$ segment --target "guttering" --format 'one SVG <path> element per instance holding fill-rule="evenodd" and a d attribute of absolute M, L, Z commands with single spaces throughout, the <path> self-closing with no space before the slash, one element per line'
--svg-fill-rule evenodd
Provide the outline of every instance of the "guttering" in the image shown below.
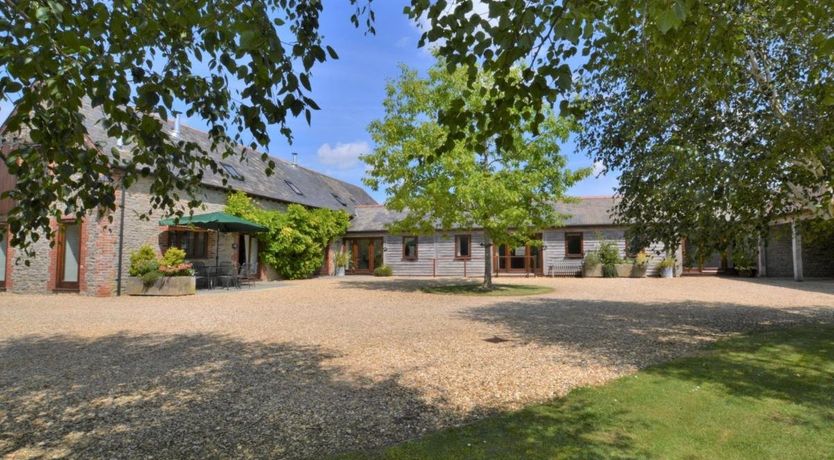
<path fill-rule="evenodd" d="M 120 223 L 119 234 L 118 251 L 117 274 L 117 296 L 121 296 L 122 284 L 123 258 L 124 227 L 125 215 L 126 189 L 124 185 L 124 180 L 122 179 L 120 188 L 121 192 L 120 208 Z"/>

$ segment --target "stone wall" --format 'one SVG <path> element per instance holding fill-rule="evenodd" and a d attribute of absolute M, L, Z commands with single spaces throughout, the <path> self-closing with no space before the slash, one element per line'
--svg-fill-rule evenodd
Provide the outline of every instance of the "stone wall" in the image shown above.
<path fill-rule="evenodd" d="M 106 296 L 115 295 L 117 291 L 121 192 L 116 195 L 117 209 L 113 213 L 99 216 L 97 212 L 90 212 L 82 223 L 81 254 L 79 292 L 87 295 Z M 167 232 L 157 224 L 162 217 L 158 211 L 143 220 L 142 215 L 150 211 L 149 180 L 141 180 L 127 190 L 125 197 L 124 234 L 122 257 L 122 280 L 128 277 L 130 254 L 144 244 L 149 244 L 161 254 L 167 247 Z M 47 238 L 42 238 L 32 246 L 36 256 L 26 259 L 16 260 L 22 252 L 10 247 L 7 275 L 7 290 L 20 293 L 46 293 L 54 291 L 56 274 L 56 248 L 51 248 Z M 226 201 L 226 191 L 206 187 L 200 197 L 203 202 L 202 208 L 194 210 L 195 214 L 224 210 Z M 219 261 L 237 261 L 237 249 L 232 246 L 238 242 L 238 233 L 220 234 L 219 251 Z M 214 263 L 218 248 L 213 232 L 208 239 L 207 263 Z M 269 200 L 255 200 L 264 209 L 285 210 L 287 204 Z M 181 200 L 180 205 L 185 207 L 187 200 Z"/>

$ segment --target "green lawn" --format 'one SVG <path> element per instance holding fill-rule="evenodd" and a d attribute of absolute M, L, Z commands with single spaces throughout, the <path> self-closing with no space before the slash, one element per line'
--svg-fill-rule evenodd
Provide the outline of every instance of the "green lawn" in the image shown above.
<path fill-rule="evenodd" d="M 486 296 L 527 296 L 532 295 L 545 294 L 553 291 L 553 289 L 546 286 L 526 285 L 504 284 L 494 284 L 492 290 L 483 290 L 480 283 L 469 283 L 465 284 L 441 285 L 436 285 L 421 287 L 420 290 L 427 293 L 463 295 Z"/>
<path fill-rule="evenodd" d="M 718 343 L 700 356 L 655 367 L 600 387 L 577 389 L 564 398 L 509 414 L 486 419 L 465 427 L 439 432 L 418 440 L 369 454 L 353 454 L 349 458 L 571 458 L 599 459 L 608 458 L 669 458 L 688 459 L 737 458 L 803 459 L 834 458 L 834 327 L 822 326 L 756 333 Z"/>

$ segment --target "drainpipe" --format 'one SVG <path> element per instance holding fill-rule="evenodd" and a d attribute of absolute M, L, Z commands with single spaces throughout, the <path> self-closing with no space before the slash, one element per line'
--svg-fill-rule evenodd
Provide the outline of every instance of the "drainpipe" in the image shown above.
<path fill-rule="evenodd" d="M 123 179 L 122 179 L 120 188 L 121 192 L 119 236 L 118 249 L 117 276 L 117 296 L 121 296 L 122 284 L 123 258 L 124 227 L 125 215 L 125 209 L 126 191 Z"/>

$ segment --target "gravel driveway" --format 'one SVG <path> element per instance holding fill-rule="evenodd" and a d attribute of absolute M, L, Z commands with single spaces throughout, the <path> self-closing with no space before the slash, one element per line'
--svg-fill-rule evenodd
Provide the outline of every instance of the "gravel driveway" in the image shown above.
<path fill-rule="evenodd" d="M 279 289 L 166 299 L 142 298 L 97 299 L 66 295 L 42 296 L 0 295 L 0 455 L 18 458 L 43 457 L 169 458 L 174 457 L 320 457 L 331 453 L 374 447 L 414 437 L 431 430 L 560 395 L 577 386 L 598 383 L 694 350 L 697 346 L 738 331 L 801 322 L 834 322 L 834 282 L 751 281 L 713 278 L 655 279 L 500 279 L 504 282 L 547 284 L 556 289 L 549 295 L 521 298 L 462 297 L 420 293 L 415 287 L 432 280 L 353 278 L 291 282 Z"/>

